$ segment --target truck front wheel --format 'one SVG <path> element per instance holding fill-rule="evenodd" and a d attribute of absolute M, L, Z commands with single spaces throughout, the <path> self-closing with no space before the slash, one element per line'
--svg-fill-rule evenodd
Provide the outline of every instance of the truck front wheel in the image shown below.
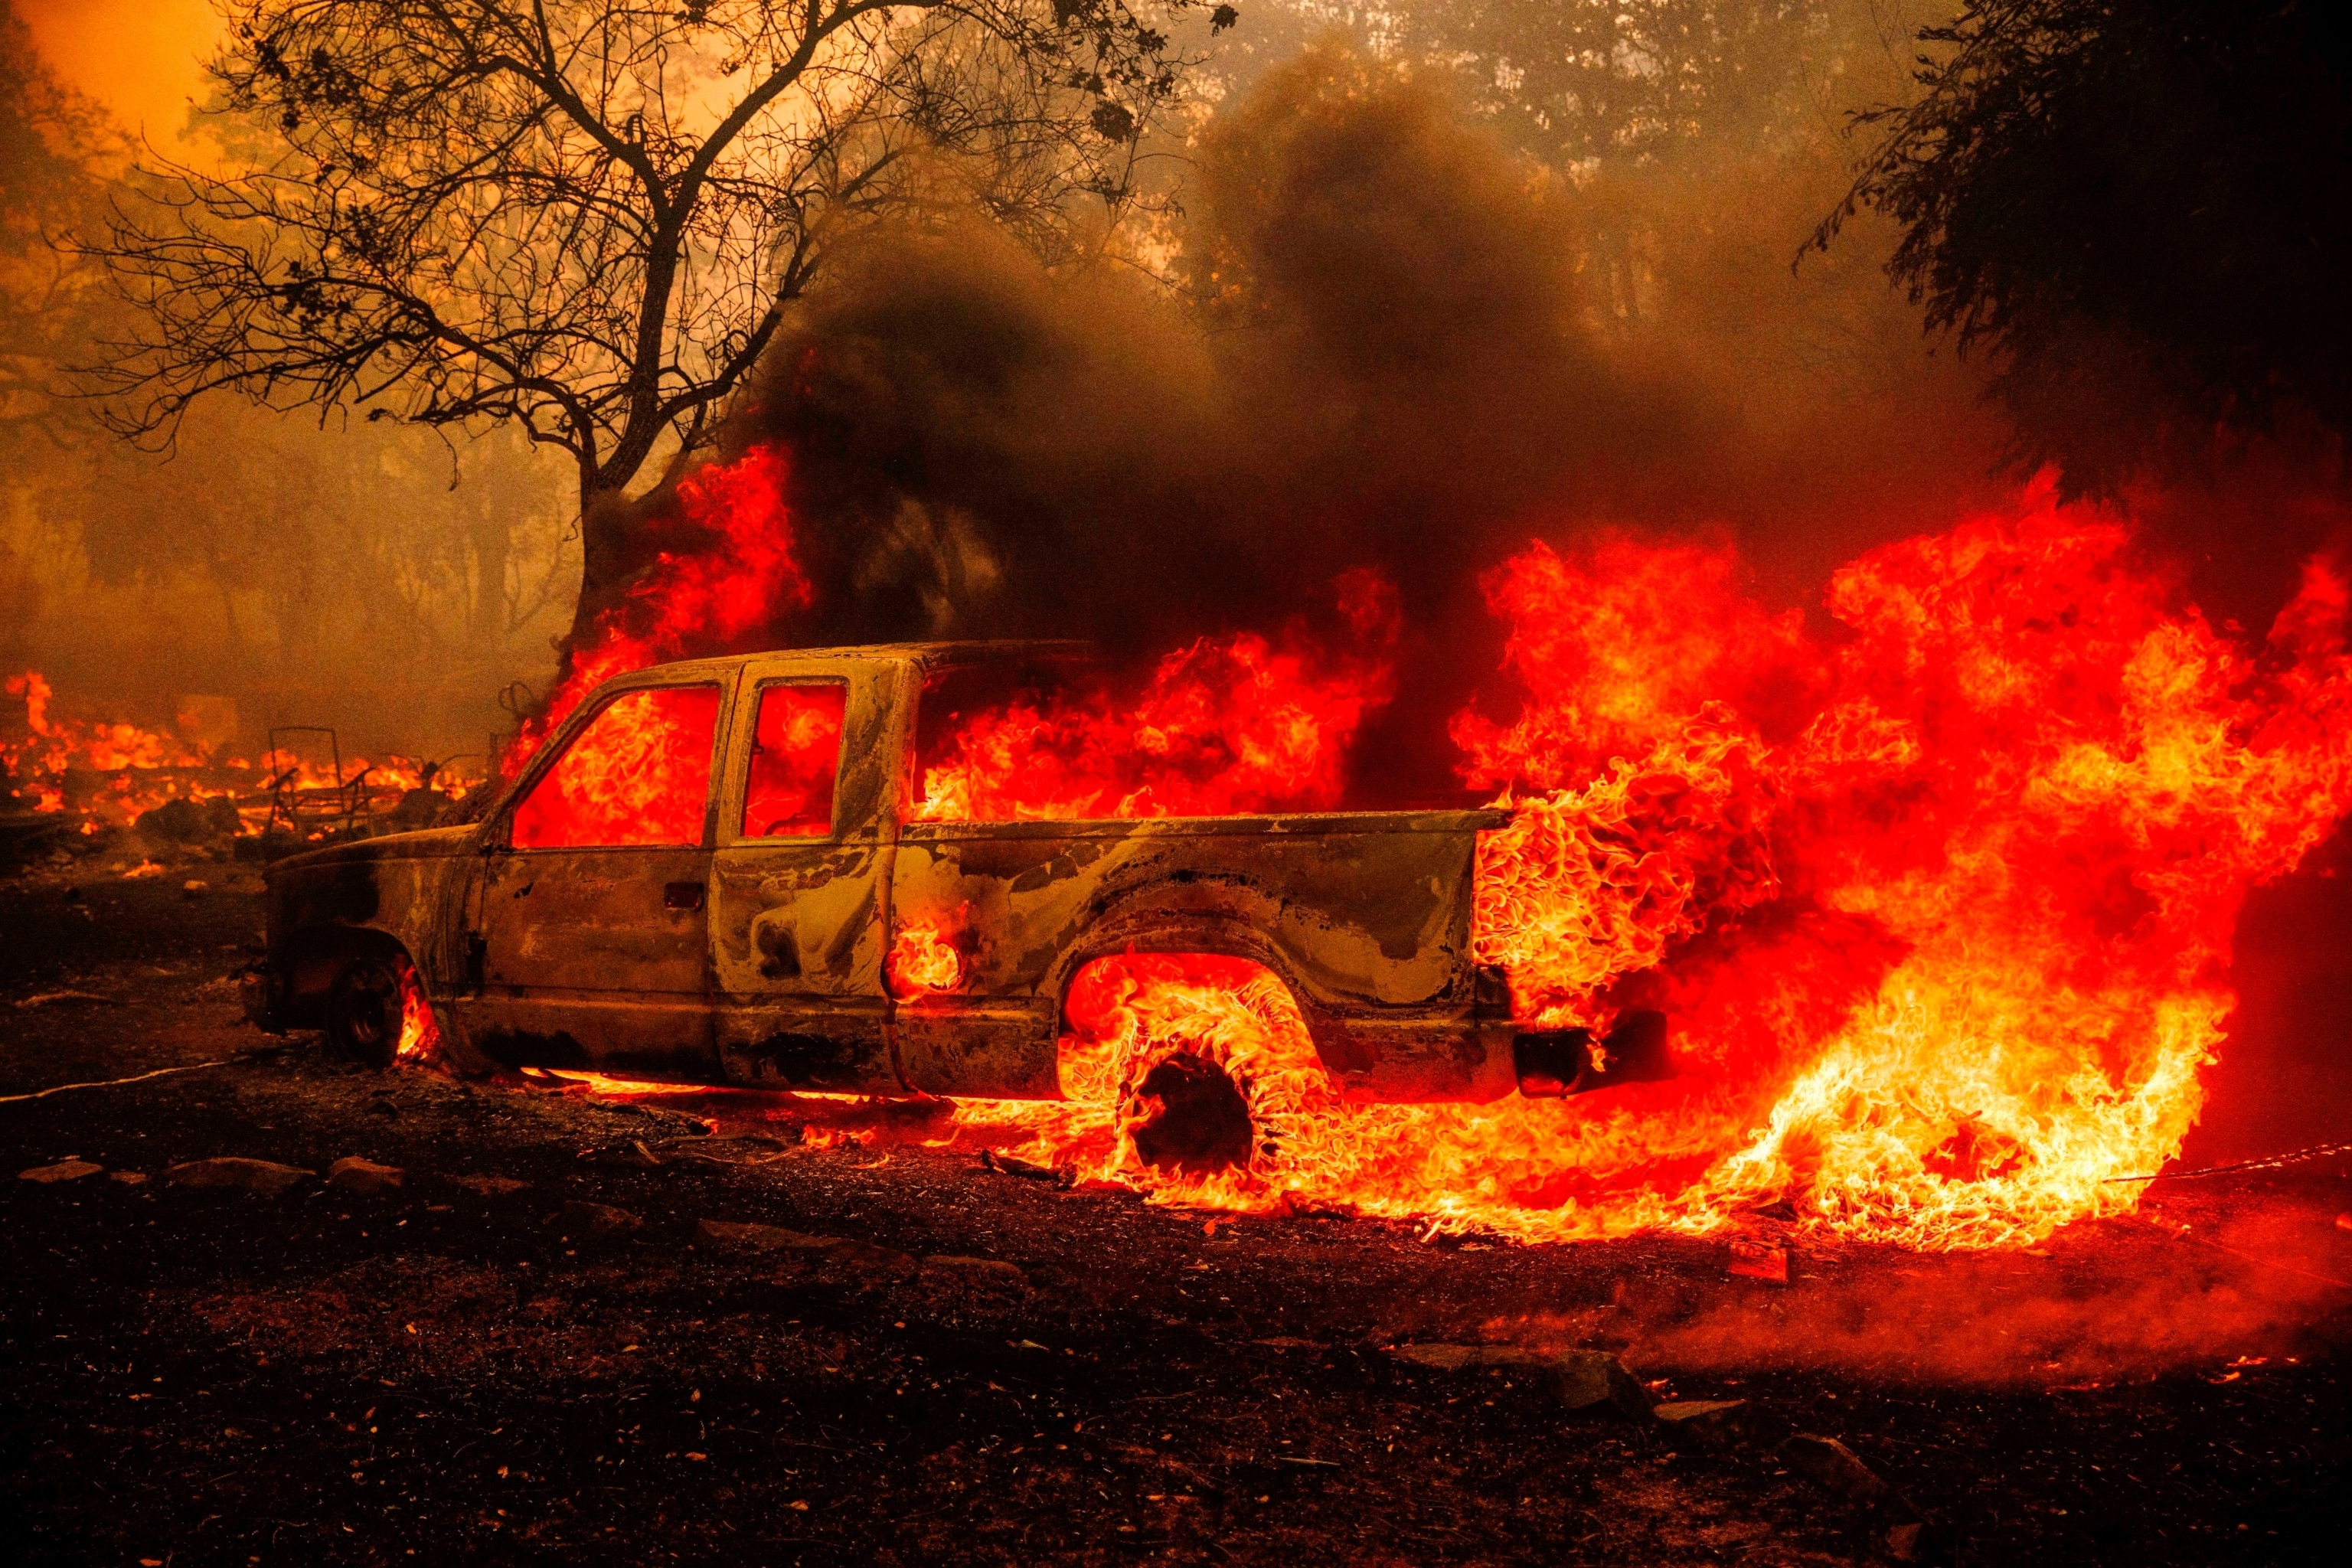
<path fill-rule="evenodd" d="M 365 954 L 351 960 L 338 973 L 329 991 L 325 1011 L 326 1032 L 330 1045 L 338 1055 L 380 1070 L 390 1068 L 397 1052 L 403 1023 L 403 986 L 395 958 L 389 955 Z"/>

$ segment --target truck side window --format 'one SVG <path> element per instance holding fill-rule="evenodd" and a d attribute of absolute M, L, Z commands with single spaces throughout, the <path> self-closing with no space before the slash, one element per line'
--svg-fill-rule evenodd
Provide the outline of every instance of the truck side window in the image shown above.
<path fill-rule="evenodd" d="M 927 679 L 918 708 L 916 764 L 908 779 L 908 819 L 914 822 L 1088 818 L 1122 815 L 1104 803 L 1114 798 L 1086 764 L 1100 759 L 1085 744 L 1092 728 L 1087 721 L 1107 709 L 1099 682 L 1073 681 L 1070 668 L 1040 663 L 990 660 L 935 672 Z"/>
<path fill-rule="evenodd" d="M 518 848 L 655 846 L 694 847 L 702 843 L 720 690 L 714 685 L 629 690 L 608 702 L 578 734 L 514 812 L 511 842 Z"/>
<path fill-rule="evenodd" d="M 741 834 L 748 837 L 824 837 L 830 836 L 847 689 L 844 681 L 766 685 L 761 691 Z"/>

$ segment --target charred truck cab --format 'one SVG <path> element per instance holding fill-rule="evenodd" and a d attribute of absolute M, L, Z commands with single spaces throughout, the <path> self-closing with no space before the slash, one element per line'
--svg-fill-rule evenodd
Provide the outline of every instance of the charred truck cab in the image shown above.
<path fill-rule="evenodd" d="M 1092 960 L 1125 952 L 1213 953 L 1259 963 L 1288 986 L 1325 1067 L 1358 1099 L 1472 1101 L 1599 1087 L 1591 1043 L 1578 1031 L 1517 1032 L 1502 973 L 1472 962 L 1471 924 L 1477 834 L 1508 820 L 1497 810 L 1056 820 L 949 820 L 923 805 L 918 728 L 928 701 L 943 723 L 956 678 L 1023 674 L 1084 658 L 1077 645 L 940 643 L 759 654 L 660 666 L 612 680 L 578 706 L 480 822 L 340 845 L 278 861 L 268 873 L 268 959 L 248 990 L 247 1009 L 264 1028 L 323 1027 L 342 1049 L 389 1061 L 404 1007 L 429 1006 L 444 1048 L 459 1065 L 586 1068 L 635 1079 L 898 1093 L 1057 1098 L 1056 1046 L 1069 986 Z M 892 974 L 892 948 L 918 927 L 953 953 L 948 984 L 908 986 Z M 1612 1039 L 1619 1077 L 1643 1076 L 1648 1042 Z"/>

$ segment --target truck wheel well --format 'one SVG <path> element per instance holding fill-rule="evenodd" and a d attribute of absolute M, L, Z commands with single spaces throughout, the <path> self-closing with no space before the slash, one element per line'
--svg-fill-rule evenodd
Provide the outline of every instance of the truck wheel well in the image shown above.
<path fill-rule="evenodd" d="M 288 944 L 282 966 L 287 976 L 286 1000 L 290 1005 L 314 1011 L 322 1002 L 338 974 L 358 958 L 368 957 L 387 959 L 410 957 L 402 943 L 387 933 L 369 928 L 330 927 L 300 933 Z"/>
<path fill-rule="evenodd" d="M 1115 961 L 1139 958 L 1233 966 L 1228 983 L 1240 984 L 1249 977 L 1244 971 L 1267 975 L 1278 984 L 1298 1011 L 1311 1038 L 1319 1038 L 1322 1029 L 1318 1015 L 1277 948 L 1255 928 L 1222 922 L 1199 924 L 1142 936 L 1123 929 L 1097 930 L 1097 944 L 1105 935 L 1116 938 L 1116 945 L 1092 945 L 1078 952 L 1068 961 L 1061 983 L 1057 1023 L 1065 1033 L 1069 1026 L 1073 999 L 1082 995 L 1081 986 Z"/>

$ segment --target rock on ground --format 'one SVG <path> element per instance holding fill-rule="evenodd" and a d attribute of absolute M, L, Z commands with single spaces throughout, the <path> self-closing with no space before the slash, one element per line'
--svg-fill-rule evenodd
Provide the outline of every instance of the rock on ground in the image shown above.
<path fill-rule="evenodd" d="M 1524 1346 L 1426 1343 L 1394 1347 L 1391 1353 L 1411 1363 L 1440 1371 L 1455 1372 L 1480 1367 L 1517 1367 L 1533 1370 L 1549 1377 L 1563 1407 L 1574 1414 L 1613 1412 L 1637 1421 L 1648 1421 L 1654 1403 L 1648 1390 L 1610 1352 L 1584 1349 L 1548 1350 Z"/>
<path fill-rule="evenodd" d="M 452 1184 L 483 1196 L 496 1196 L 512 1194 L 526 1189 L 530 1184 L 525 1181 L 499 1175 L 473 1174 L 449 1178 Z"/>
<path fill-rule="evenodd" d="M 167 1184 L 184 1187 L 242 1190 L 268 1196 L 278 1196 L 317 1174 L 310 1170 L 247 1157 L 219 1157 L 192 1162 L 170 1167 L 163 1174 Z"/>
<path fill-rule="evenodd" d="M 69 1158 L 51 1164 L 26 1169 L 19 1173 L 19 1179 L 46 1184 L 77 1180 L 103 1173 L 103 1166 L 77 1158 Z"/>
<path fill-rule="evenodd" d="M 1796 1434 L 1783 1444 L 1779 1452 L 1789 1467 L 1833 1494 L 1853 1502 L 1874 1502 L 1887 1496 L 1889 1486 L 1843 1442 L 1835 1438 L 1811 1434 Z"/>
<path fill-rule="evenodd" d="M 608 1205 L 574 1200 L 564 1203 L 555 1218 L 567 1233 L 594 1239 L 605 1239 L 633 1234 L 642 1227 L 642 1218 L 630 1211 Z"/>
<path fill-rule="evenodd" d="M 1704 1443 L 1721 1446 L 1754 1439 L 1758 1413 L 1748 1400 L 1732 1399 L 1666 1402 L 1657 1405 L 1652 1413 L 1663 1430 L 1674 1436 L 1686 1436 Z"/>
<path fill-rule="evenodd" d="M 697 1224 L 696 1241 L 699 1245 L 721 1250 L 761 1252 L 789 1251 L 819 1252 L 835 1246 L 835 1240 L 772 1226 L 703 1219 Z"/>
<path fill-rule="evenodd" d="M 337 1160 L 330 1168 L 327 1176 L 327 1185 L 362 1195 L 374 1195 L 404 1187 L 406 1174 L 401 1168 L 377 1163 L 354 1155 Z"/>

